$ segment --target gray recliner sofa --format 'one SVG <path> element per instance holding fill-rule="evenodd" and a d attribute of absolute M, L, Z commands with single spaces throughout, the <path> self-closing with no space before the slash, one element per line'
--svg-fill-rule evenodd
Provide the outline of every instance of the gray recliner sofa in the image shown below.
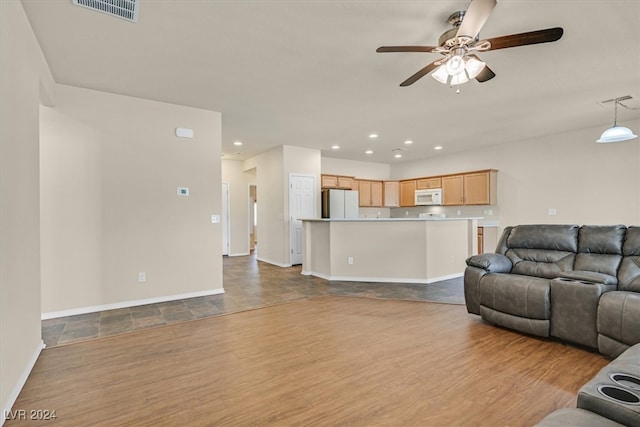
<path fill-rule="evenodd" d="M 464 276 L 464 293 L 468 312 L 479 315 L 488 322 L 537 336 L 558 338 L 563 341 L 594 348 L 611 357 L 616 357 L 632 345 L 640 342 L 640 226 L 550 225 L 522 225 L 504 228 L 495 252 L 469 257 Z"/>

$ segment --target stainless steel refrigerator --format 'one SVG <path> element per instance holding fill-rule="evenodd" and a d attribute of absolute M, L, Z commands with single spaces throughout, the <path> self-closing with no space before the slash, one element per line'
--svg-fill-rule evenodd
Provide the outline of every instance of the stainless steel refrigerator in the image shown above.
<path fill-rule="evenodd" d="M 358 191 L 352 190 L 324 189 L 326 190 L 322 190 L 322 218 L 359 218 L 359 198 Z"/>

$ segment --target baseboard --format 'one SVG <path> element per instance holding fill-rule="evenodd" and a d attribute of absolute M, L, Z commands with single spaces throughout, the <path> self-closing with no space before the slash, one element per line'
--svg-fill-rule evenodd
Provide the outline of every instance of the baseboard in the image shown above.
<path fill-rule="evenodd" d="M 14 404 L 18 396 L 25 384 L 41 352 L 45 347 L 45 343 L 41 340 L 34 351 L 34 352 L 25 369 L 18 380 L 18 383 L 14 387 L 8 397 L 7 402 L 4 403 L 2 418 L 0 421 L 0 427 L 9 418 Z"/>
<path fill-rule="evenodd" d="M 245 252 L 247 253 L 232 253 L 227 255 L 230 257 L 234 257 L 245 256 L 249 256 L 250 254 L 250 252 Z"/>
<path fill-rule="evenodd" d="M 428 284 L 461 277 L 462 277 L 464 273 L 459 273 L 427 279 L 403 278 L 391 278 L 369 277 L 338 276 L 333 276 L 321 273 L 304 270 L 300 274 L 306 275 L 310 275 L 331 281 L 342 281 L 365 282 L 396 283 Z"/>
<path fill-rule="evenodd" d="M 122 302 L 102 305 L 83 307 L 59 311 L 42 313 L 40 318 L 44 320 L 82 314 L 130 307 L 164 302 L 183 299 L 199 297 L 203 296 L 220 294 L 224 293 L 224 289 L 222 288 L 207 290 L 182 294 L 165 296 L 147 299 L 126 301 Z"/>
<path fill-rule="evenodd" d="M 262 258 L 258 256 L 257 259 L 259 261 L 264 262 L 280 267 L 285 268 L 292 267 L 292 265 L 290 264 L 282 264 L 268 259 Z"/>

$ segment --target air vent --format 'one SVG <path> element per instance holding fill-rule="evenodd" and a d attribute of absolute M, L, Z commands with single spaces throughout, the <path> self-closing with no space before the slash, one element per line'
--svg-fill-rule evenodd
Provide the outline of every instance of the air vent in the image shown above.
<path fill-rule="evenodd" d="M 73 4 L 107 14 L 121 18 L 131 22 L 137 22 L 138 18 L 138 9 L 140 0 L 73 0 Z"/>

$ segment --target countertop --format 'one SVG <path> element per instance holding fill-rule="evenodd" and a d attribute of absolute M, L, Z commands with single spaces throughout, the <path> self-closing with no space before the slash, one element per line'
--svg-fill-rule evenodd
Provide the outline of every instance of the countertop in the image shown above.
<path fill-rule="evenodd" d="M 411 218 L 314 218 L 308 219 L 306 218 L 300 219 L 301 221 L 320 222 L 397 222 L 418 221 L 422 222 L 427 221 L 449 221 L 472 220 L 481 220 L 485 218 L 481 217 L 456 217 L 442 218 L 438 217 L 418 218 L 413 217 Z"/>

